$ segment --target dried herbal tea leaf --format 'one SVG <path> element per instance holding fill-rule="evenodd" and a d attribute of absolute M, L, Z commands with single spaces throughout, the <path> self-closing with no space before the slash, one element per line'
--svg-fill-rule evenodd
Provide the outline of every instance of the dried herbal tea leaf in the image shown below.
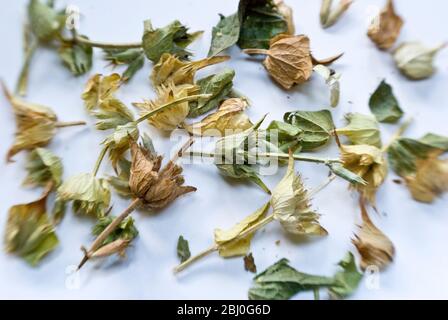
<path fill-rule="evenodd" d="M 375 43 L 378 48 L 382 50 L 386 50 L 392 47 L 396 41 L 399 36 L 401 30 L 404 23 L 401 17 L 396 14 L 394 7 L 393 0 L 387 0 L 387 3 L 380 13 L 378 17 L 374 18 L 368 30 L 368 35 L 371 40 Z"/>
<path fill-rule="evenodd" d="M 89 71 L 92 67 L 93 48 L 88 45 L 80 43 L 62 43 L 58 51 L 59 56 L 66 67 L 71 71 L 73 75 L 77 76 L 82 75 Z M 83 36 L 83 38 L 88 39 L 87 37 Z"/>
<path fill-rule="evenodd" d="M 208 54 L 209 57 L 216 55 L 237 43 L 239 38 L 240 32 L 240 16 L 236 13 L 226 17 L 220 14 L 220 20 L 216 26 L 212 30 L 212 36 L 211 45 Z"/>
<path fill-rule="evenodd" d="M 82 94 L 82 98 L 84 102 L 85 106 L 89 111 L 93 109 L 107 100 L 113 97 L 115 93 L 121 85 L 122 80 L 119 74 L 115 73 L 104 77 L 100 74 L 96 74 L 89 79 L 87 83 L 84 91 Z"/>
<path fill-rule="evenodd" d="M 344 135 L 348 138 L 350 142 L 356 145 L 365 144 L 374 146 L 379 148 L 382 146 L 380 128 L 379 130 L 379 125 L 375 117 L 358 113 L 349 113 L 344 116 L 347 121 L 347 126 L 343 128 L 337 128 L 335 133 Z"/>
<path fill-rule="evenodd" d="M 235 179 L 242 180 L 248 180 L 256 184 L 261 188 L 267 193 L 270 194 L 271 192 L 259 176 L 257 170 L 248 164 L 216 164 L 217 168 L 218 168 L 221 175 Z"/>
<path fill-rule="evenodd" d="M 292 10 L 281 1 L 263 0 L 241 0 L 239 4 L 240 28 L 240 32 L 238 40 L 238 46 L 241 48 L 258 48 L 267 49 L 269 46 L 269 40 L 280 34 L 294 34 L 294 29 L 292 21 Z"/>
<path fill-rule="evenodd" d="M 37 265 L 43 257 L 53 250 L 57 246 L 59 242 L 52 224 L 49 220 L 46 211 L 46 201 L 47 195 L 45 195 L 38 200 L 25 204 L 15 205 L 9 209 L 8 219 L 6 225 L 5 238 L 6 252 L 16 254 L 20 256 L 32 266 Z"/>
<path fill-rule="evenodd" d="M 239 98 L 232 98 L 224 101 L 218 109 L 217 111 L 207 116 L 199 122 L 189 125 L 185 125 L 184 128 L 191 134 L 202 136 L 222 136 L 229 133 L 233 134 L 236 130 L 245 130 L 251 128 L 253 125 L 248 117 L 244 112 L 248 104 L 246 100 Z"/>
<path fill-rule="evenodd" d="M 188 241 L 184 239 L 182 235 L 180 235 L 178 239 L 177 248 L 177 254 L 181 262 L 183 262 L 189 259 L 191 255 L 191 253 L 189 247 Z"/>
<path fill-rule="evenodd" d="M 363 202 L 361 200 L 361 211 L 363 223 L 360 227 L 359 231 L 352 240 L 352 242 L 356 247 L 361 256 L 361 269 L 364 270 L 370 266 L 375 266 L 381 270 L 383 269 L 392 262 L 395 254 L 395 250 L 392 242 L 385 234 L 374 225 L 370 218 Z"/>
<path fill-rule="evenodd" d="M 58 225 L 61 222 L 65 215 L 66 210 L 67 202 L 60 199 L 56 198 L 52 211 L 51 216 L 52 214 L 52 221 L 54 225 Z"/>
<path fill-rule="evenodd" d="M 110 244 L 120 239 L 130 241 L 137 237 L 138 231 L 135 226 L 135 220 L 131 217 L 127 217 L 115 228 L 113 232 L 112 231 L 104 241 L 102 245 L 103 246 Z M 107 216 L 105 217 L 101 217 L 92 229 L 92 235 L 97 236 L 101 234 L 107 226 L 111 224 L 115 217 L 111 216 Z"/>
<path fill-rule="evenodd" d="M 323 0 L 320 13 L 320 21 L 323 28 L 327 28 L 333 26 L 349 8 L 353 2 L 353 0 L 340 0 L 336 8 L 332 9 L 332 4 L 333 0 Z"/>
<path fill-rule="evenodd" d="M 131 190 L 134 195 L 142 200 L 144 206 L 150 209 L 159 209 L 164 208 L 180 196 L 188 193 L 196 191 L 195 187 L 183 185 L 185 181 L 182 175 L 182 168 L 170 160 L 165 167 L 161 168 L 162 157 L 155 154 L 150 150 L 141 145 L 137 144 L 134 140 L 131 140 L 131 166 L 129 184 Z"/>
<path fill-rule="evenodd" d="M 309 111 L 311 112 L 303 111 L 289 112 L 284 115 L 284 121 L 302 130 L 303 132 L 301 145 L 304 151 L 310 151 L 326 144 L 330 140 L 331 134 L 334 129 L 334 125 L 331 113 L 329 110 L 321 110 L 319 111 Z"/>
<path fill-rule="evenodd" d="M 249 255 L 244 256 L 243 260 L 244 262 L 244 266 L 245 270 L 256 274 L 257 270 L 254 259 L 252 253 L 247 254 Z"/>
<path fill-rule="evenodd" d="M 329 234 L 318 222 L 320 215 L 311 210 L 310 200 L 308 196 L 308 191 L 306 190 L 301 177 L 294 172 L 294 159 L 290 153 L 288 168 L 286 174 L 273 191 L 271 201 L 274 212 L 274 218 L 281 223 L 282 226 L 288 233 L 302 235 L 312 235 L 323 236 Z"/>
<path fill-rule="evenodd" d="M 122 125 L 117 126 L 112 134 L 111 134 L 102 142 L 103 146 L 109 150 L 109 159 L 111 160 L 113 168 L 117 171 L 117 165 L 120 160 L 124 157 L 125 153 L 129 148 L 131 139 L 137 139 L 139 135 L 139 131 L 135 122 L 129 122 L 128 124 Z"/>
<path fill-rule="evenodd" d="M 168 53 L 164 53 L 159 60 L 159 61 L 153 68 L 151 75 L 151 80 L 154 86 L 158 86 L 162 84 L 168 85 L 166 84 L 173 83 L 174 85 L 187 84 L 194 85 L 194 78 L 197 71 L 208 66 L 226 61 L 231 58 L 228 56 L 211 57 L 195 61 L 187 62 L 189 61 L 183 61 L 179 59 L 174 55 Z"/>
<path fill-rule="evenodd" d="M 95 125 L 98 130 L 105 130 L 114 129 L 120 126 L 126 125 L 130 122 L 134 121 L 134 116 L 132 112 L 128 109 L 124 103 L 117 99 L 111 97 L 100 104 L 97 109 L 91 111 L 91 113 L 94 117 L 98 119 Z"/>
<path fill-rule="evenodd" d="M 219 255 L 223 257 L 228 257 L 243 256 L 247 254 L 250 248 L 250 243 L 255 233 L 252 233 L 247 236 L 240 238 L 243 233 L 252 226 L 263 219 L 269 209 L 270 203 L 268 202 L 262 207 L 228 230 L 215 229 L 214 236 L 214 240 L 218 247 Z"/>
<path fill-rule="evenodd" d="M 323 77 L 330 89 L 330 106 L 333 107 L 337 107 L 339 103 L 340 97 L 340 85 L 339 81 L 341 76 L 340 74 L 323 65 L 319 64 L 315 66 L 313 70 Z"/>
<path fill-rule="evenodd" d="M 230 95 L 233 85 L 233 79 L 235 75 L 235 71 L 231 69 L 225 69 L 217 74 L 212 75 L 202 79 L 198 80 L 197 84 L 200 88 L 200 94 L 210 94 L 211 96 L 204 98 L 199 98 L 198 101 L 194 101 L 189 103 L 190 108 L 189 117 L 196 117 L 201 115 L 219 106 L 219 105 L 224 99 Z"/>
<path fill-rule="evenodd" d="M 62 201 L 72 201 L 73 209 L 75 213 L 80 213 L 99 218 L 104 216 L 110 204 L 110 191 L 106 180 L 94 177 L 91 173 L 84 173 L 72 177 L 65 181 L 57 190 L 58 198 Z"/>
<path fill-rule="evenodd" d="M 442 160 L 437 158 L 441 152 L 435 151 L 425 159 L 418 159 L 416 163 L 416 173 L 413 175 L 405 177 L 406 183 L 414 199 L 421 202 L 427 203 L 431 203 L 439 196 L 448 191 L 448 160 Z"/>
<path fill-rule="evenodd" d="M 145 100 L 141 103 L 134 103 L 132 104 L 140 110 L 142 115 L 159 108 L 163 105 L 188 96 L 193 95 L 198 93 L 198 87 L 193 85 L 188 84 L 175 86 L 175 85 L 171 83 L 167 85 L 161 85 L 156 88 L 157 96 L 156 100 Z M 184 103 L 179 103 L 157 113 L 148 119 L 148 122 L 155 127 L 164 131 L 174 131 L 180 124 L 184 122 L 190 111 L 189 102 L 182 102 Z"/>
<path fill-rule="evenodd" d="M 415 80 L 419 80 L 428 78 L 434 74 L 435 68 L 433 64 L 436 54 L 441 50 L 446 47 L 446 43 L 433 48 L 428 48 L 417 42 L 407 42 L 402 44 L 395 50 L 393 54 L 396 65 L 401 72 L 403 74 L 410 79 Z"/>
<path fill-rule="evenodd" d="M 388 166 L 383 154 L 379 148 L 369 145 L 343 145 L 340 147 L 341 155 L 341 159 L 345 168 L 363 179 L 367 182 L 367 185 L 360 184 L 352 185 L 350 187 L 357 190 L 361 195 L 365 199 L 373 205 L 376 203 L 376 195 L 377 189 L 383 184 L 388 172 Z"/>
<path fill-rule="evenodd" d="M 11 104 L 15 115 L 17 129 L 14 143 L 7 153 L 7 161 L 12 161 L 13 156 L 23 150 L 31 150 L 37 147 L 42 147 L 47 145 L 52 139 L 56 132 L 56 128 L 57 118 L 55 113 L 50 108 L 36 104 L 30 103 L 22 100 L 10 93 L 4 84 L 2 84 L 4 93 Z"/>
<path fill-rule="evenodd" d="M 293 153 L 301 151 L 302 149 L 303 130 L 291 124 L 279 121 L 272 121 L 266 129 L 266 137 L 269 142 L 276 142 L 280 151 L 284 153 L 288 153 L 290 149 Z"/>
<path fill-rule="evenodd" d="M 128 198 L 132 198 L 132 193 L 129 186 L 130 171 L 131 165 L 130 161 L 124 158 L 123 158 L 118 161 L 117 170 L 118 172 L 116 176 L 109 176 L 107 179 L 108 182 L 115 190 L 121 197 Z"/>
<path fill-rule="evenodd" d="M 61 159 L 49 150 L 42 148 L 37 148 L 29 153 L 27 161 L 25 167 L 28 172 L 28 174 L 24 182 L 25 185 L 47 186 L 51 183 L 53 187 L 58 187 L 62 181 L 62 175 L 63 169 Z"/>
<path fill-rule="evenodd" d="M 183 59 L 186 59 L 192 54 L 186 50 L 186 47 L 198 38 L 203 32 L 188 33 L 188 28 L 183 25 L 177 20 L 162 28 L 154 29 L 149 19 L 144 22 L 144 32 L 142 40 L 143 49 L 146 57 L 154 63 L 158 62 L 163 53 L 171 53 Z"/>
<path fill-rule="evenodd" d="M 325 287 L 330 287 L 335 284 L 334 278 L 321 276 L 312 275 L 300 272 L 290 266 L 287 259 L 282 259 L 258 275 L 254 279 L 254 284 L 249 290 L 249 300 L 284 300 L 289 299 L 299 292 L 308 291 Z"/>
<path fill-rule="evenodd" d="M 371 111 L 375 116 L 378 121 L 384 123 L 395 123 L 400 120 L 403 115 L 403 111 L 402 111 L 396 98 L 393 93 L 392 87 L 383 80 L 375 91 L 370 98 L 369 102 L 369 106 Z"/>
<path fill-rule="evenodd" d="M 42 3 L 40 0 L 30 0 L 28 7 L 28 18 L 30 26 L 30 29 L 39 41 L 46 42 L 50 41 L 55 39 L 64 26 L 65 20 L 65 15 L 59 11 L 55 10 L 51 5 Z"/>
<path fill-rule="evenodd" d="M 105 54 L 104 59 L 108 61 L 114 66 L 121 65 L 125 65 L 127 66 L 124 72 L 122 73 L 121 78 L 123 82 L 128 82 L 144 65 L 145 57 L 142 49 L 104 49 Z"/>
<path fill-rule="evenodd" d="M 330 296 L 338 298 L 345 298 L 351 295 L 358 287 L 363 276 L 358 270 L 356 264 L 353 254 L 349 251 L 344 258 L 337 264 L 343 269 L 337 272 L 334 276 L 335 284 L 329 288 Z"/>

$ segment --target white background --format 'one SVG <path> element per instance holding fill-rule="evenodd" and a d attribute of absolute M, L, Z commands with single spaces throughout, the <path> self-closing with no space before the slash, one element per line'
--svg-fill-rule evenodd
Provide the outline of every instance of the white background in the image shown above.
<path fill-rule="evenodd" d="M 233 183 L 223 179 L 212 165 L 189 165 L 185 167 L 186 182 L 199 188 L 197 192 L 180 198 L 168 208 L 155 215 L 134 213 L 140 233 L 125 262 L 88 263 L 80 274 L 80 289 L 67 289 L 66 269 L 79 262 L 81 255 L 80 246 L 91 243 L 91 220 L 73 215 L 71 209 L 57 230 L 61 245 L 36 268 L 32 268 L 19 258 L 0 252 L 0 298 L 72 298 L 195 299 L 246 299 L 253 275 L 244 270 L 242 258 L 224 260 L 216 255 L 210 256 L 176 277 L 170 272 L 178 262 L 175 249 L 178 236 L 182 234 L 189 241 L 192 254 L 210 246 L 214 227 L 229 227 L 261 206 L 269 197 L 252 184 Z M 347 112 L 368 112 L 368 97 L 384 77 L 391 84 L 407 116 L 417 119 L 407 133 L 409 137 L 419 137 L 429 131 L 447 135 L 448 49 L 435 60 L 439 70 L 431 80 L 411 82 L 398 73 L 389 54 L 377 50 L 366 36 L 369 19 L 376 6 L 383 6 L 384 1 L 357 1 L 337 25 L 327 30 L 321 30 L 318 19 L 320 0 L 288 0 L 293 9 L 296 31 L 310 36 L 314 56 L 325 57 L 345 51 L 344 57 L 333 66 L 343 74 L 341 105 L 332 111 L 337 126 L 344 125 L 343 115 Z M 392 183 L 395 176 L 392 172 L 378 193 L 379 214 L 370 213 L 375 222 L 394 242 L 397 253 L 395 261 L 380 277 L 380 290 L 369 290 L 363 281 L 352 299 L 432 298 L 448 298 L 448 255 L 446 249 L 448 226 L 447 198 L 438 200 L 432 205 L 419 204 L 411 199 L 405 187 Z M 208 50 L 212 27 L 218 22 L 218 13 L 230 14 L 236 11 L 238 1 L 164 0 L 105 1 L 72 0 L 57 1 L 57 5 L 76 4 L 82 12 L 81 32 L 96 40 L 122 42 L 137 41 L 141 38 L 143 20 L 151 18 L 154 26 L 163 26 L 175 19 L 179 19 L 193 30 L 205 30 L 205 34 L 191 47 L 197 58 L 204 57 Z M 315 207 L 322 215 L 321 222 L 330 234 L 325 239 L 297 239 L 285 235 L 278 223 L 273 223 L 256 235 L 252 242 L 252 249 L 259 272 L 283 257 L 291 259 L 291 265 L 302 271 L 322 275 L 332 275 L 337 268 L 336 264 L 348 250 L 356 252 L 350 241 L 360 217 L 355 195 L 348 191 L 346 182 L 338 180 L 314 198 Z M 64 160 L 65 177 L 92 170 L 104 134 L 93 129 L 93 120 L 85 113 L 80 96 L 88 75 L 75 78 L 63 67 L 54 51 L 40 48 L 32 64 L 28 100 L 53 107 L 61 120 L 87 120 L 88 127 L 61 129 L 49 147 Z M 236 47 L 230 50 L 233 59 L 225 64 L 236 70 L 235 87 L 251 99 L 252 105 L 247 114 L 255 121 L 268 112 L 268 121 L 281 118 L 285 112 L 295 110 L 317 110 L 329 106 L 326 88 L 316 75 L 310 83 L 285 92 L 271 81 L 261 64 L 247 59 Z M 399 41 L 420 40 L 431 46 L 447 40 L 446 25 L 447 0 L 418 1 L 399 1 L 395 5 L 406 21 Z M 26 1 L 4 1 L 0 15 L 2 49 L 0 53 L 0 76 L 12 90 L 22 62 L 21 35 Z M 40 190 L 23 188 L 25 153 L 15 156 L 17 162 L 10 164 L 0 161 L 0 232 L 2 237 L 9 206 L 37 199 Z M 155 96 L 147 78 L 151 67 L 148 61 L 144 69 L 117 94 L 126 104 Z M 8 102 L 0 96 L 0 154 L 4 156 L 12 143 L 15 129 L 14 117 Z M 317 165 L 297 163 L 297 168 L 303 175 L 310 188 L 318 185 L 326 178 L 327 170 Z M 167 154 L 174 144 L 145 123 L 140 129 L 152 135 L 157 151 Z M 94 72 L 109 73 L 100 51 L 95 50 Z M 128 202 L 113 196 L 113 211 L 116 215 L 127 206 Z M 382 130 L 384 143 L 396 129 L 394 125 L 383 125 Z M 284 174 L 282 169 L 277 175 L 264 179 L 272 189 Z M 321 150 L 320 155 L 337 156 L 337 150 L 333 147 Z M 205 69 L 199 76 L 219 70 L 222 65 Z M 103 165 L 100 174 L 113 173 L 108 165 Z M 297 298 L 312 298 L 306 292 Z"/>

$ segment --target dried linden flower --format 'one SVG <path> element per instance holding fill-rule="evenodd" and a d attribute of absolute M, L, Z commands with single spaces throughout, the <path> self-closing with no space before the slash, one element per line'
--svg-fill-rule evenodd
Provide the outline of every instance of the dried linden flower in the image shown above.
<path fill-rule="evenodd" d="M 379 16 L 373 20 L 368 30 L 368 35 L 371 40 L 375 43 L 378 48 L 382 50 L 386 50 L 392 47 L 396 41 L 399 36 L 402 27 L 404 22 L 400 16 L 395 13 L 394 5 L 392 0 L 388 0 L 385 9 L 384 7 Z"/>

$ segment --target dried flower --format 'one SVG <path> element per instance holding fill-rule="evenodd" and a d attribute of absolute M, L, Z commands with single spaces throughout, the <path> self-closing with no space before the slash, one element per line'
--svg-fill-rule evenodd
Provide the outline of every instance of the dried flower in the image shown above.
<path fill-rule="evenodd" d="M 404 22 L 400 16 L 396 14 L 394 7 L 393 0 L 387 0 L 387 3 L 380 13 L 379 16 L 374 19 L 369 27 L 368 31 L 368 35 L 371 40 L 375 43 L 378 48 L 382 50 L 386 50 L 392 47 L 396 41 L 399 36 L 402 27 Z"/>
<path fill-rule="evenodd" d="M 408 42 L 399 46 L 394 52 L 394 56 L 395 62 L 400 71 L 407 77 L 414 80 L 419 80 L 427 78 L 433 75 L 435 71 L 433 61 L 437 53 L 447 45 L 445 43 L 434 48 L 428 48 L 417 42 Z"/>
<path fill-rule="evenodd" d="M 57 187 L 61 184 L 62 180 L 62 164 L 61 159 L 54 154 L 49 150 L 42 148 L 37 148 L 29 153 L 28 159 L 26 165 L 26 170 L 29 172 L 24 182 L 25 185 L 36 185 L 45 187 L 51 184 L 52 187 Z"/>
<path fill-rule="evenodd" d="M 104 77 L 100 74 L 96 74 L 89 79 L 87 83 L 84 91 L 82 94 L 82 98 L 84 101 L 85 105 L 88 110 L 92 110 L 93 109 L 107 100 L 113 97 L 115 93 L 119 88 L 121 84 L 121 77 L 118 73 L 114 73 Z"/>
<path fill-rule="evenodd" d="M 381 269 L 383 269 L 392 262 L 395 254 L 395 250 L 392 242 L 385 234 L 374 225 L 370 218 L 362 200 L 360 202 L 362 218 L 363 222 L 358 233 L 352 241 L 356 247 L 361 256 L 361 269 L 364 270 L 370 266 L 375 266 Z"/>
<path fill-rule="evenodd" d="M 328 28 L 335 24 L 345 12 L 346 12 L 353 2 L 353 0 L 340 0 L 336 8 L 332 10 L 332 4 L 333 0 L 323 0 L 322 2 L 320 14 L 320 21 L 323 28 Z"/>
<path fill-rule="evenodd" d="M 378 123 L 374 116 L 357 113 L 349 113 L 344 116 L 347 121 L 346 127 L 336 129 L 337 134 L 345 135 L 350 141 L 352 143 L 356 145 L 363 145 L 361 144 L 371 145 L 380 148 L 382 144 L 381 141 L 381 137 Z"/>

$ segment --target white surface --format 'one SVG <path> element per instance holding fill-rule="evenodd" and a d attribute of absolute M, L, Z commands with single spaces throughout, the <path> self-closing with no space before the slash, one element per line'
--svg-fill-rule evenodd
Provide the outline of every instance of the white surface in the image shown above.
<path fill-rule="evenodd" d="M 81 273 L 80 289 L 67 289 L 66 269 L 81 259 L 80 245 L 91 243 L 90 229 L 93 221 L 75 216 L 70 211 L 57 231 L 61 245 L 34 270 L 19 258 L 0 252 L 0 298 L 76 298 L 195 299 L 246 299 L 253 275 L 244 271 L 242 259 L 225 260 L 215 255 L 203 260 L 175 278 L 171 271 L 178 261 L 175 250 L 177 238 L 181 233 L 188 240 L 193 254 L 211 245 L 214 227 L 229 227 L 262 205 L 269 197 L 254 185 L 231 184 L 219 176 L 217 170 L 211 165 L 185 165 L 186 182 L 199 188 L 197 192 L 183 197 L 161 213 L 153 216 L 141 213 L 134 214 L 140 234 L 124 263 L 88 263 Z M 365 34 L 372 8 L 383 5 L 384 1 L 356 1 L 345 17 L 335 26 L 328 30 L 321 30 L 318 20 L 319 0 L 288 0 L 293 9 L 297 33 L 310 35 L 314 55 L 324 57 L 344 51 L 346 56 L 333 66 L 343 74 L 341 105 L 332 111 L 337 125 L 343 125 L 343 115 L 347 112 L 356 111 L 368 113 L 368 97 L 384 77 L 392 85 L 403 109 L 417 120 L 406 134 L 410 137 L 419 137 L 430 130 L 448 136 L 447 111 L 448 49 L 441 53 L 436 62 L 440 70 L 431 80 L 417 82 L 408 81 L 397 72 L 389 55 L 376 49 Z M 352 299 L 428 298 L 448 298 L 448 256 L 446 252 L 448 225 L 447 197 L 431 205 L 420 204 L 412 201 L 405 187 L 391 182 L 396 177 L 392 172 L 378 194 L 378 205 L 382 215 L 371 215 L 376 223 L 393 240 L 397 251 L 396 260 L 380 277 L 380 290 L 369 290 L 363 282 Z M 236 10 L 237 1 L 168 0 L 101 1 L 73 0 L 56 3 L 77 5 L 83 14 L 80 32 L 100 41 L 136 41 L 141 37 L 143 19 L 152 18 L 154 26 L 163 26 L 177 18 L 194 30 L 205 30 L 204 36 L 192 46 L 196 58 L 205 57 L 209 47 L 211 30 L 218 20 L 218 13 L 231 14 Z M 356 252 L 350 241 L 360 217 L 355 195 L 347 192 L 347 183 L 339 180 L 315 197 L 315 206 L 323 215 L 321 221 L 330 234 L 327 238 L 308 240 L 294 239 L 285 235 L 278 224 L 273 223 L 255 236 L 251 247 L 260 272 L 284 256 L 290 260 L 292 266 L 309 273 L 327 275 L 333 274 L 337 263 L 348 250 Z M 92 120 L 84 111 L 80 96 L 88 76 L 75 78 L 61 65 L 56 54 L 46 49 L 39 49 L 32 64 L 28 100 L 53 107 L 61 120 L 86 120 L 90 124 L 85 128 L 73 128 L 61 130 L 49 147 L 64 159 L 65 177 L 92 170 L 103 135 L 94 129 Z M 234 47 L 231 51 L 232 60 L 225 65 L 236 69 L 235 87 L 253 100 L 248 113 L 254 121 L 269 111 L 268 121 L 281 118 L 285 112 L 295 110 L 317 110 L 327 106 L 327 91 L 318 76 L 309 83 L 286 93 L 272 83 L 261 64 L 249 60 Z M 431 46 L 446 40 L 446 15 L 448 2 L 443 0 L 421 1 L 402 1 L 396 1 L 398 12 L 407 20 L 399 41 L 421 40 Z M 13 89 L 21 64 L 21 30 L 26 1 L 11 1 L 1 9 L 2 49 L 0 53 L 0 77 Z M 25 175 L 23 152 L 12 165 L 0 160 L 1 183 L 0 190 L 0 228 L 2 236 L 9 206 L 37 198 L 40 191 L 23 188 L 21 183 Z M 127 103 L 154 96 L 148 81 L 150 62 L 134 79 L 120 90 L 119 96 Z M 13 140 L 15 125 L 10 106 L 2 95 L 0 123 L 0 155 L 5 155 Z M 316 165 L 297 163 L 297 168 L 307 180 L 309 187 L 320 185 L 328 171 Z M 140 127 L 152 136 L 159 152 L 169 153 L 173 143 L 146 124 Z M 110 73 L 97 49 L 93 72 Z M 113 201 L 115 215 L 125 208 L 128 202 L 114 196 Z M 384 125 L 382 129 L 385 142 L 394 131 L 396 126 Z M 271 188 L 281 179 L 283 171 L 275 176 L 264 178 Z M 324 149 L 320 154 L 338 155 L 335 148 Z M 215 66 L 201 72 L 207 75 L 224 66 Z M 111 173 L 110 166 L 102 166 L 101 173 Z M 300 294 L 297 298 L 311 298 L 311 294 Z"/>

